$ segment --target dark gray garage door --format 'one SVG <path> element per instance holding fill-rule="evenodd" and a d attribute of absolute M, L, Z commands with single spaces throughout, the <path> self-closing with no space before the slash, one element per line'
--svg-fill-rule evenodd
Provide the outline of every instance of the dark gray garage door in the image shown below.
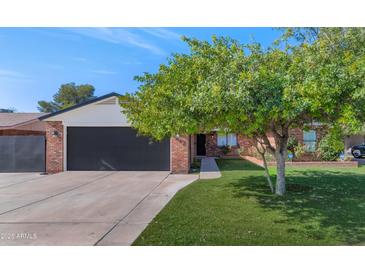
<path fill-rule="evenodd" d="M 0 172 L 41 172 L 45 171 L 45 136 L 0 136 Z"/>
<path fill-rule="evenodd" d="M 136 130 L 126 127 L 67 127 L 67 170 L 126 170 L 147 171 L 158 170 L 165 171 L 170 170 L 170 144 L 168 139 L 161 142 L 151 142 L 149 138 L 138 136 Z"/>

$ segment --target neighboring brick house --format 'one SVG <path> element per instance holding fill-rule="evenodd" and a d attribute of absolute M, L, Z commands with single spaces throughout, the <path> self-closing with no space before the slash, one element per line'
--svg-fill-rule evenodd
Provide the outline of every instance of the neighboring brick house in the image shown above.
<path fill-rule="evenodd" d="M 46 114 L 44 113 L 0 113 L 0 136 L 15 136 L 38 135 L 45 135 L 45 123 L 39 120 L 39 116 L 40 117 Z"/>
<path fill-rule="evenodd" d="M 45 172 L 45 123 L 39 120 L 39 117 L 45 115 L 44 113 L 0 113 L 0 172 Z"/>

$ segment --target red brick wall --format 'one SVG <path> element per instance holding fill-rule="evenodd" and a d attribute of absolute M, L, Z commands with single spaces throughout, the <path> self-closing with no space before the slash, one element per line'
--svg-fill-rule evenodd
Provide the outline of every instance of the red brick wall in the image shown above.
<path fill-rule="evenodd" d="M 307 152 L 303 154 L 298 158 L 292 160 L 295 161 L 299 161 L 304 162 L 313 161 L 317 161 L 321 160 L 318 157 L 317 153 L 313 152 Z M 326 134 L 328 129 L 324 126 L 312 126 L 308 128 L 316 131 L 316 137 L 317 147 L 321 140 Z M 303 144 L 304 139 L 303 134 L 303 129 L 297 128 L 290 130 L 290 136 L 292 136 L 296 138 L 300 144 Z"/>
<path fill-rule="evenodd" d="M 256 154 L 256 151 L 252 144 L 252 142 L 249 138 L 242 135 L 237 135 L 237 139 L 238 145 L 237 147 L 232 147 L 230 152 L 226 155 L 223 154 L 221 150 L 217 145 L 217 135 L 216 131 L 206 135 L 206 155 L 211 157 L 224 156 L 231 156 L 238 155 L 239 150 L 241 155 L 252 156 Z M 294 136 L 298 140 L 300 144 L 303 144 L 303 130 L 299 128 L 295 128 L 290 130 L 290 136 Z M 322 126 L 313 126 L 311 129 L 316 130 L 317 136 L 317 145 L 326 133 L 326 128 Z M 318 160 L 316 153 L 305 153 L 296 161 L 314 161 Z M 270 142 L 275 148 L 275 142 L 273 137 L 269 137 Z"/>
<path fill-rule="evenodd" d="M 30 123 L 23 125 L 16 126 L 15 129 L 23 130 L 36 131 L 40 131 L 45 132 L 45 122 L 37 120 Z"/>
<path fill-rule="evenodd" d="M 238 135 L 237 137 L 237 141 L 241 150 L 241 155 L 251 155 L 253 150 L 255 149 L 254 147 L 251 139 L 247 137 L 242 135 Z"/>
<path fill-rule="evenodd" d="M 291 137 L 295 137 L 301 145 L 302 143 L 303 145 L 303 130 L 298 128 L 294 128 L 296 129 L 290 129 L 289 134 Z"/>
<path fill-rule="evenodd" d="M 171 172 L 174 173 L 188 173 L 190 169 L 190 140 L 189 136 L 181 136 L 179 137 L 175 137 L 171 138 Z"/>
<path fill-rule="evenodd" d="M 316 131 L 316 135 L 317 145 L 321 139 L 325 136 L 327 132 L 327 128 L 324 126 L 313 126 L 308 128 Z M 300 144 L 303 144 L 303 129 L 297 128 L 290 130 L 289 134 L 294 137 L 298 140 Z"/>
<path fill-rule="evenodd" d="M 50 122 L 46 122 L 46 171 L 49 173 L 53 173 L 62 172 L 64 168 L 63 167 L 64 152 L 63 145 L 63 126 L 61 121 L 54 121 Z M 58 132 L 58 136 L 54 136 L 53 134 L 56 130 Z"/>
<path fill-rule="evenodd" d="M 221 151 L 217 145 L 217 136 L 216 132 L 211 132 L 213 133 L 206 134 L 206 156 L 212 157 L 219 156 L 221 155 Z"/>
<path fill-rule="evenodd" d="M 13 129 L 10 129 L 2 130 L 0 128 L 0 136 L 28 136 L 35 135 L 39 136 L 40 135 L 45 135 L 45 132 L 41 131 L 22 130 Z"/>
<path fill-rule="evenodd" d="M 224 154 L 221 149 L 221 148 L 217 146 L 217 132 L 213 132 L 209 134 L 206 134 L 206 155 L 211 157 L 224 156 L 238 156 L 239 154 L 239 149 L 243 150 L 242 154 L 251 154 L 249 153 L 252 149 L 252 145 L 250 139 L 242 135 L 237 135 L 237 141 L 238 145 L 236 146 L 231 147 L 231 151 L 225 155 Z"/>

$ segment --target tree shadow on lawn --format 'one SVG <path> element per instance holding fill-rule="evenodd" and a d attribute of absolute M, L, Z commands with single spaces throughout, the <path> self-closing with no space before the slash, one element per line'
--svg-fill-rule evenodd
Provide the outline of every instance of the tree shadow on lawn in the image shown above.
<path fill-rule="evenodd" d="M 343 239 L 344 244 L 355 244 L 364 243 L 365 239 L 365 174 L 353 173 L 345 171 L 317 170 L 298 170 L 290 170 L 287 174 L 287 194 L 283 197 L 275 196 L 269 190 L 265 177 L 262 175 L 248 175 L 232 182 L 235 197 L 254 197 L 262 207 L 268 210 L 279 210 L 285 217 L 284 219 L 275 221 L 276 223 L 293 221 L 300 224 L 305 233 L 315 239 L 319 240 L 324 238 L 327 231 L 332 231 L 333 236 Z"/>
<path fill-rule="evenodd" d="M 218 163 L 220 171 L 224 172 L 225 171 L 241 171 L 246 170 L 255 171 L 259 171 L 263 170 L 263 168 L 259 166 L 248 161 L 243 160 L 239 159 L 217 159 L 216 162 Z"/>

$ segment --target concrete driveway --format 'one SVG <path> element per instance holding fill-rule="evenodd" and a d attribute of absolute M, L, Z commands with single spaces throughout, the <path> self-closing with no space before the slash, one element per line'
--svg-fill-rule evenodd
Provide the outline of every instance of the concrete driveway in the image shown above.
<path fill-rule="evenodd" d="M 0 245 L 130 245 L 139 235 L 158 212 L 162 209 L 178 190 L 197 179 L 197 175 L 171 175 L 167 172 L 114 172 L 106 171 L 76 172 L 65 172 L 54 175 L 41 175 L 29 173 L 19 174 L 0 174 Z"/>

